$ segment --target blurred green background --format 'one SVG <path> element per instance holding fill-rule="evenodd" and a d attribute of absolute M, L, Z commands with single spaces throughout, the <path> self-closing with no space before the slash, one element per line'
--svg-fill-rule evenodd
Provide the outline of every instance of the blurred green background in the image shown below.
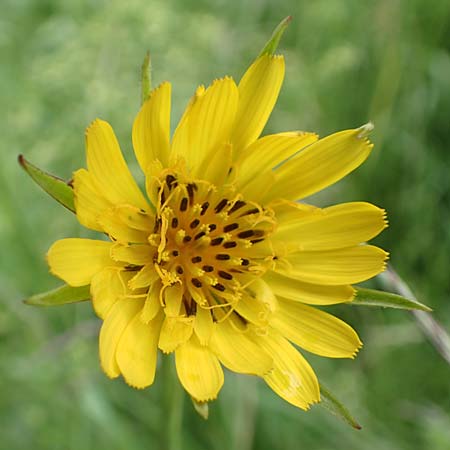
<path fill-rule="evenodd" d="M 258 379 L 226 373 L 226 385 L 210 410 L 210 420 L 206 422 L 192 412 L 191 402 L 172 389 L 161 370 L 154 387 L 140 392 L 127 387 L 121 380 L 109 381 L 98 366 L 97 335 L 100 323 L 87 303 L 52 309 L 29 308 L 21 303 L 22 298 L 60 284 L 48 274 L 44 254 L 57 238 L 87 235 L 72 215 L 42 193 L 20 169 L 15 159 L 20 152 L 39 166 L 68 179 L 74 170 L 84 165 L 84 128 L 97 116 L 111 122 L 134 169 L 131 147 L 131 125 L 139 104 L 139 67 L 147 48 L 152 53 L 154 84 L 167 79 L 173 82 L 173 124 L 197 85 L 228 74 L 238 79 L 282 18 L 290 14 L 295 17 L 279 46 L 287 61 L 286 82 L 265 133 L 298 129 L 318 131 L 321 135 L 375 121 L 375 150 L 365 166 L 315 199 L 322 205 L 353 200 L 368 200 L 389 210 L 390 227 L 375 242 L 391 252 L 391 262 L 421 300 L 434 308 L 433 317 L 450 329 L 450 159 L 448 151 L 450 109 L 449 4 L 448 0 L 312 1 L 284 0 L 133 0 L 123 1 L 65 0 L 2 0 L 0 23 L 0 100 L 2 107 L 0 169 L 0 449 L 166 449 L 163 437 L 170 422 L 178 448 L 189 449 L 324 449 L 349 450 L 406 449 L 449 450 L 450 446 L 450 368 L 420 331 L 412 315 L 402 311 L 343 307 L 332 310 L 357 328 L 366 346 L 355 361 L 309 358 L 324 383 L 347 404 L 364 428 L 358 432 L 316 406 L 307 414 L 281 401 Z M 163 406 L 172 393 L 178 402 L 168 415 Z"/>

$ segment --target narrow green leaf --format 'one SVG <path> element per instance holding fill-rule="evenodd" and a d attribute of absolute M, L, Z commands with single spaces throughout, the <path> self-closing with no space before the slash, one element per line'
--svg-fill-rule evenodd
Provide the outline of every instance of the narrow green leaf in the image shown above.
<path fill-rule="evenodd" d="M 141 67 L 141 104 L 143 104 L 149 97 L 151 90 L 151 61 L 150 54 L 151 53 L 147 52 L 144 58 L 143 63 Z"/>
<path fill-rule="evenodd" d="M 370 306 L 385 307 L 409 310 L 420 310 L 429 312 L 432 311 L 429 307 L 415 300 L 408 299 L 399 295 L 377 290 L 367 289 L 358 287 L 356 290 L 356 296 L 350 304 Z"/>
<path fill-rule="evenodd" d="M 322 406 L 334 415 L 340 418 L 348 424 L 353 428 L 359 430 L 362 428 L 361 426 L 350 413 L 346 407 L 327 389 L 320 383 L 321 400 L 320 405 Z"/>
<path fill-rule="evenodd" d="M 266 54 L 273 55 L 278 47 L 280 40 L 284 32 L 291 21 L 293 16 L 288 16 L 280 22 L 280 23 L 275 29 L 271 37 L 264 47 L 259 56 L 262 56 Z"/>
<path fill-rule="evenodd" d="M 90 286 L 74 287 L 67 285 L 63 285 L 53 290 L 32 296 L 24 300 L 25 304 L 36 306 L 56 306 L 90 300 Z"/>
<path fill-rule="evenodd" d="M 192 402 L 195 410 L 204 420 L 207 420 L 209 416 L 209 407 L 207 402 L 203 402 L 201 403 L 197 401 L 193 398 L 191 397 Z"/>
<path fill-rule="evenodd" d="M 19 155 L 18 162 L 31 178 L 46 192 L 52 197 L 72 212 L 75 212 L 74 197 L 73 189 L 63 180 L 43 171 L 26 160 L 23 155 Z"/>

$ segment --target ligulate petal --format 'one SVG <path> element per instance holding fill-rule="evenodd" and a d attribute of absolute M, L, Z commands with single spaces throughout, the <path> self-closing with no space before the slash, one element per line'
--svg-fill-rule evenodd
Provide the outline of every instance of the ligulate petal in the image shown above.
<path fill-rule="evenodd" d="M 312 133 L 298 132 L 288 132 L 265 136 L 252 143 L 245 151 L 238 155 L 238 159 L 236 163 L 238 174 L 237 182 L 240 187 L 244 185 L 262 172 L 268 169 L 272 169 L 293 155 L 298 151 L 318 140 L 318 135 Z"/>
<path fill-rule="evenodd" d="M 158 346 L 165 353 L 170 353 L 190 339 L 193 332 L 193 319 L 166 317 L 163 323 L 160 334 Z"/>
<path fill-rule="evenodd" d="M 120 375 L 120 370 L 116 360 L 116 352 L 119 341 L 125 329 L 134 317 L 143 306 L 143 301 L 139 300 L 118 300 L 110 309 L 101 327 L 99 339 L 99 350 L 101 367 L 109 378 L 114 378 Z"/>
<path fill-rule="evenodd" d="M 148 323 L 155 318 L 158 313 L 162 308 L 160 300 L 160 295 L 162 284 L 159 279 L 151 285 L 143 307 L 141 313 L 141 321 L 144 323 Z"/>
<path fill-rule="evenodd" d="M 261 348 L 268 352 L 272 356 L 274 366 L 272 370 L 264 376 L 264 380 L 274 391 L 278 395 L 293 405 L 305 410 L 309 409 L 310 405 L 320 401 L 320 392 L 317 378 L 312 368 L 299 352 L 285 339 L 277 333 L 272 331 L 269 336 L 262 336 L 258 337 L 258 341 Z"/>
<path fill-rule="evenodd" d="M 237 153 L 240 154 L 246 147 L 257 139 L 261 133 L 268 119 L 277 100 L 278 96 L 284 77 L 285 68 L 283 56 L 274 56 L 266 54 L 260 57 L 251 65 L 242 78 L 238 86 L 239 92 L 239 105 L 232 137 L 232 142 Z"/>
<path fill-rule="evenodd" d="M 181 383 L 188 393 L 196 400 L 200 402 L 214 400 L 217 396 L 223 384 L 224 380 L 223 371 L 217 357 L 210 351 L 208 347 L 201 346 L 197 339 L 194 335 L 189 341 L 178 347 L 175 353 L 176 370 Z"/>
<path fill-rule="evenodd" d="M 271 239 L 275 247 L 282 247 L 285 251 L 292 252 L 303 250 L 323 250 L 336 249 L 353 246 L 371 239 L 377 235 L 387 226 L 385 218 L 385 211 L 371 204 L 362 202 L 354 202 L 341 204 L 323 209 L 316 209 L 313 213 L 306 216 L 301 212 L 297 218 L 292 217 L 290 221 L 279 222 L 278 229 Z"/>
<path fill-rule="evenodd" d="M 363 245 L 338 250 L 320 251 L 315 252 L 307 251 L 290 254 L 284 258 L 280 259 L 280 263 L 276 266 L 275 271 L 289 277 L 294 278 L 310 283 L 328 285 L 338 285 L 358 283 L 367 280 L 380 273 L 384 270 L 388 254 L 378 247 L 367 245 Z"/>
<path fill-rule="evenodd" d="M 363 163 L 370 153 L 373 146 L 362 134 L 362 129 L 354 129 L 339 132 L 326 137 L 311 145 L 277 169 L 275 173 L 276 180 L 274 186 L 266 195 L 264 200 L 267 202 L 273 199 L 282 198 L 293 200 L 304 198 L 317 192 L 338 181 Z"/>
<path fill-rule="evenodd" d="M 130 227 L 121 220 L 121 216 L 117 214 L 116 208 L 109 208 L 100 215 L 98 217 L 98 222 L 104 231 L 114 240 L 126 245 L 132 243 L 147 243 L 149 232 L 135 229 Z"/>
<path fill-rule="evenodd" d="M 149 264 L 153 262 L 153 256 L 155 252 L 154 248 L 147 244 L 139 244 L 126 246 L 116 243 L 111 248 L 111 258 L 117 261 L 122 261 L 130 264 L 137 265 L 144 265 Z"/>
<path fill-rule="evenodd" d="M 80 223 L 88 228 L 98 231 L 103 231 L 102 227 L 97 220 L 99 216 L 107 209 L 111 207 L 111 203 L 106 199 L 102 192 L 101 188 L 94 178 L 91 173 L 84 169 L 80 169 L 74 173 L 73 179 L 74 199 L 77 217 Z"/>
<path fill-rule="evenodd" d="M 165 167 L 168 163 L 170 146 L 170 121 L 171 99 L 171 83 L 165 82 L 151 92 L 149 99 L 142 106 L 133 124 L 132 137 L 133 145 L 136 157 L 144 173 L 147 174 L 147 170 L 150 163 L 156 159 L 160 160 Z"/>
<path fill-rule="evenodd" d="M 213 331 L 213 322 L 210 310 L 199 306 L 198 305 L 194 321 L 194 330 L 199 341 L 201 345 L 208 345 L 211 335 Z"/>
<path fill-rule="evenodd" d="M 243 196 L 247 199 L 252 200 L 258 202 L 270 191 L 275 181 L 275 177 L 272 170 L 267 170 L 257 175 L 243 187 L 241 188 L 241 192 Z"/>
<path fill-rule="evenodd" d="M 110 258 L 110 251 L 113 244 L 108 242 L 86 239 L 70 238 L 57 241 L 52 245 L 47 254 L 47 259 L 51 272 L 58 277 L 62 279 L 72 286 L 82 286 L 90 284 L 92 277 L 107 267 L 119 265 Z"/>
<path fill-rule="evenodd" d="M 149 323 L 145 325 L 140 319 L 140 311 L 132 319 L 127 326 L 121 337 L 117 347 L 116 356 L 117 363 L 122 374 L 126 382 L 130 385 L 136 388 L 144 388 L 149 386 L 154 382 L 157 359 L 157 344 L 163 315 L 161 314 Z"/>
<path fill-rule="evenodd" d="M 287 277 L 272 271 L 270 271 L 264 275 L 264 281 L 269 285 L 271 289 L 277 297 L 282 297 L 303 303 L 315 305 L 328 305 L 349 302 L 353 299 L 355 292 L 351 285 L 345 285 L 329 286 L 306 283 L 296 279 Z"/>
<path fill-rule="evenodd" d="M 125 294 L 125 285 L 123 280 L 121 279 L 120 268 L 113 267 L 109 267 L 96 274 L 92 279 L 90 289 L 94 309 L 96 313 L 100 318 L 104 319 L 110 309 L 114 304 L 117 301 Z"/>
<path fill-rule="evenodd" d="M 362 344 L 356 332 L 347 324 L 341 320 L 329 314 L 312 307 L 296 302 L 284 299 L 279 299 L 279 307 L 275 313 L 271 317 L 271 325 L 288 339 L 306 350 L 319 355 L 334 358 L 354 358 Z"/>
<path fill-rule="evenodd" d="M 117 216 L 121 221 L 129 227 L 137 230 L 144 231 L 148 233 L 153 229 L 155 220 L 154 216 L 148 213 L 143 213 L 140 209 L 130 205 L 117 205 L 114 209 Z"/>
<path fill-rule="evenodd" d="M 227 77 L 219 80 L 215 80 L 208 89 L 195 97 L 195 101 L 191 102 L 185 115 L 182 119 L 174 134 L 172 145 L 172 154 L 174 158 L 181 156 L 186 160 L 192 174 L 200 175 L 200 168 L 203 162 L 207 161 L 225 143 L 229 141 L 232 127 L 234 121 L 238 103 L 238 90 L 233 80 Z"/>
<path fill-rule="evenodd" d="M 153 264 L 146 264 L 141 270 L 136 273 L 136 275 L 131 278 L 128 284 L 129 288 L 133 290 L 135 289 L 147 287 L 149 286 L 159 278 L 158 274 L 154 268 Z"/>
<path fill-rule="evenodd" d="M 217 152 L 205 161 L 202 168 L 200 170 L 201 178 L 212 183 L 217 186 L 223 185 L 229 174 L 232 163 L 232 145 L 229 143 L 225 143 L 218 148 Z"/>
<path fill-rule="evenodd" d="M 111 127 L 107 122 L 97 119 L 86 129 L 86 146 L 88 170 L 93 176 L 102 188 L 103 193 L 107 200 L 114 204 L 126 203 L 141 208 L 146 211 L 149 207 L 142 193 L 139 189 L 128 168 L 124 159 L 115 135 Z"/>
<path fill-rule="evenodd" d="M 210 346 L 224 366 L 235 372 L 262 376 L 268 373 L 273 366 L 273 362 L 272 358 L 265 350 L 260 348 L 257 337 L 249 333 L 245 333 L 238 331 L 231 325 L 230 321 L 226 320 L 222 322 L 214 324 L 214 330 L 211 339 Z"/>

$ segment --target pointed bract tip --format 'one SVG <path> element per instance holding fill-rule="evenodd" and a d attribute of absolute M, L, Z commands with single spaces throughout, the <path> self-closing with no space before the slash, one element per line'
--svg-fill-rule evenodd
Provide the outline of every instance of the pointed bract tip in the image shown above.
<path fill-rule="evenodd" d="M 288 16 L 281 21 L 272 34 L 271 38 L 267 42 L 258 57 L 260 57 L 264 55 L 268 55 L 272 56 L 276 51 L 279 44 L 281 38 L 284 32 L 291 21 L 293 16 Z"/>
<path fill-rule="evenodd" d="M 19 154 L 18 157 L 18 162 L 24 169 L 26 165 L 26 161 L 23 155 L 24 154 Z"/>
<path fill-rule="evenodd" d="M 358 130 L 359 130 L 359 132 L 357 136 L 360 140 L 361 139 L 368 136 L 373 130 L 374 129 L 374 125 L 372 122 L 368 122 L 360 127 Z"/>

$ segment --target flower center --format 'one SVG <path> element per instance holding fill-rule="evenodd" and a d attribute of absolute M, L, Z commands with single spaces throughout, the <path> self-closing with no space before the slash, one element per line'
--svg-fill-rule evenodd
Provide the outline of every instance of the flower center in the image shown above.
<path fill-rule="evenodd" d="M 175 173 L 169 173 L 159 182 L 157 208 L 154 231 L 149 239 L 150 243 L 157 248 L 154 261 L 156 269 L 165 287 L 179 282 L 184 289 L 183 300 L 189 315 L 194 313 L 197 305 L 213 307 L 228 306 L 239 300 L 241 291 L 248 285 L 267 270 L 273 258 L 269 237 L 274 228 L 275 222 L 273 213 L 250 201 L 246 201 L 229 186 L 219 188 L 206 181 L 182 181 Z"/>

